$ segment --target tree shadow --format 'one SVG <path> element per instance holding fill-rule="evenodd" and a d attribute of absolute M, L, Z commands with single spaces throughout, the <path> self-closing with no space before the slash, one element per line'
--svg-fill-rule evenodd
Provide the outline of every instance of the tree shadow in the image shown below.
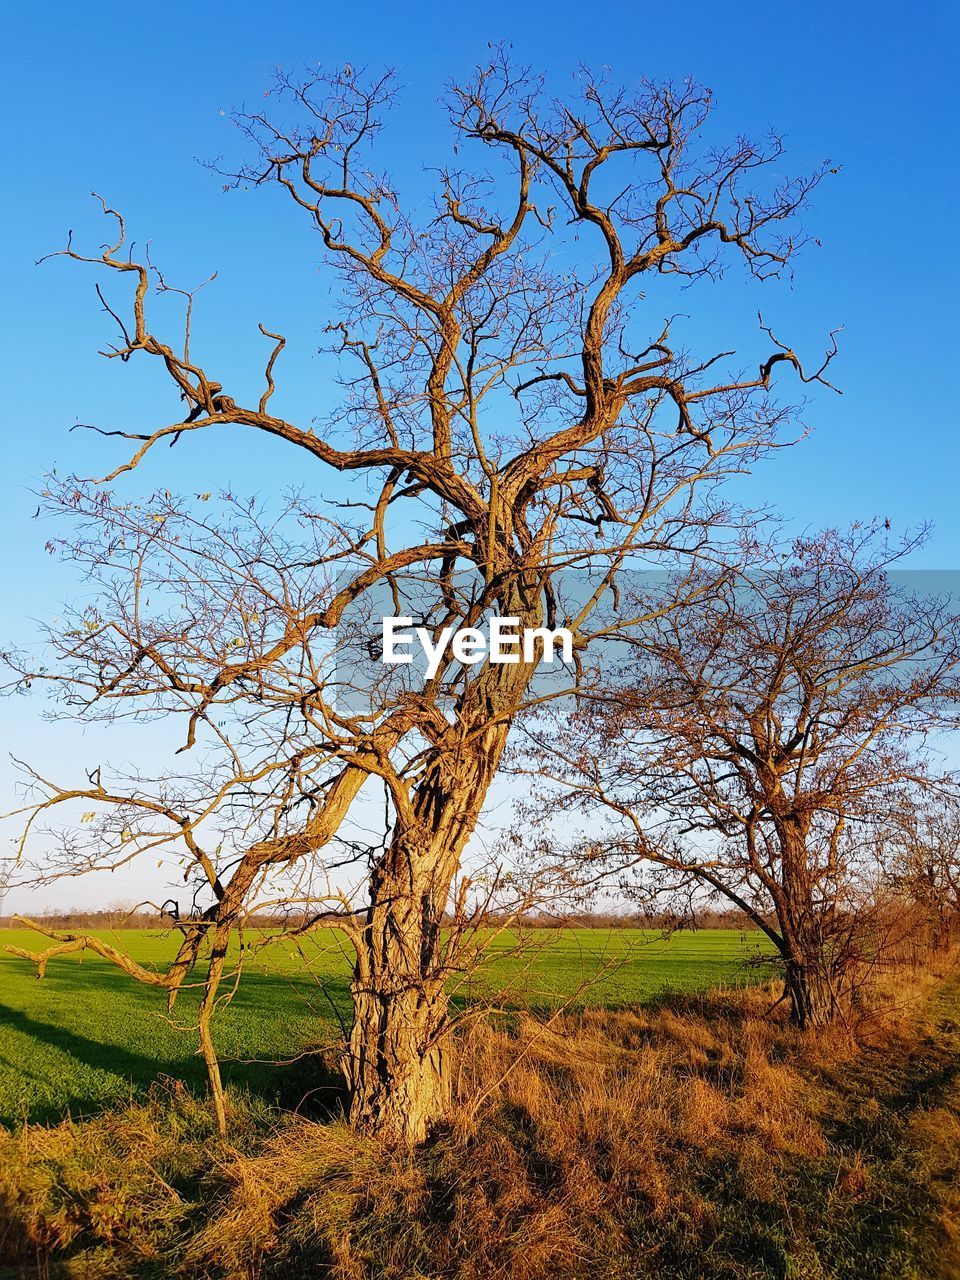
<path fill-rule="evenodd" d="M 94 1115 L 132 1093 L 141 1095 L 159 1078 L 176 1079 L 200 1095 L 207 1089 L 206 1069 L 196 1049 L 196 1034 L 184 1029 L 181 1042 L 171 1038 L 150 1043 L 151 1015 L 159 1011 L 142 999 L 146 993 L 132 986 L 124 975 L 98 969 L 93 981 L 89 969 L 81 976 L 62 972 L 43 980 L 89 1004 L 103 1002 L 103 1025 L 106 1033 L 118 1011 L 110 1012 L 110 1002 L 117 989 L 132 997 L 123 1003 L 124 1018 L 143 1019 L 143 1049 L 105 1037 L 100 1038 L 0 1002 L 0 1030 L 5 1028 L 65 1056 L 86 1067 L 111 1073 L 126 1085 L 106 1094 L 74 1085 L 74 1093 L 64 1089 L 55 1103 L 37 1098 L 20 1108 L 0 1110 L 0 1123 L 11 1125 L 23 1121 L 49 1123 L 61 1120 L 66 1112 L 77 1118 Z M 221 1063 L 222 1077 L 227 1088 L 248 1093 L 281 1107 L 320 1118 L 341 1113 L 344 1105 L 344 1085 L 329 1043 L 321 1044 L 322 1023 L 318 1012 L 318 1037 L 268 1059 L 243 1049 L 244 1032 L 258 1030 L 254 1017 L 269 1023 L 272 1011 L 288 1006 L 291 985 L 283 977 L 255 974 L 246 975 L 230 1007 L 247 1025 L 221 1027 Z M 349 982 L 347 977 L 325 981 L 326 999 L 332 1008 L 349 1009 Z M 31 1069 L 29 1057 L 21 1061 L 0 1058 L 4 1070 L 43 1086 L 44 1076 Z M 190 1023 L 195 998 L 188 992 L 180 1005 L 183 1023 Z M 262 1043 L 262 1036 L 250 1037 Z"/>

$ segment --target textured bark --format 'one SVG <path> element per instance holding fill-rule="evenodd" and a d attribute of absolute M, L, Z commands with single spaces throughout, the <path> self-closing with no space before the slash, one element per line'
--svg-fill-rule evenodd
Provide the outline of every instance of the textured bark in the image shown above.
<path fill-rule="evenodd" d="M 476 820 L 476 814 L 461 840 L 448 844 L 450 820 L 444 821 L 429 843 L 410 833 L 396 836 L 371 881 L 370 902 L 358 952 L 353 983 L 354 1021 L 344 1068 L 351 1098 L 350 1122 L 388 1142 L 415 1144 L 425 1140 L 430 1122 L 446 1113 L 449 1100 L 449 1053 L 445 982 L 447 971 L 442 924 L 444 907 L 462 847 Z M 445 797 L 447 812 L 454 810 L 453 797 Z"/>
<path fill-rule="evenodd" d="M 367 917 L 359 945 L 353 984 L 354 1020 L 345 1067 L 351 1098 L 350 1121 L 386 1141 L 415 1144 L 424 1140 L 432 1121 L 445 1115 L 450 1097 L 448 1064 L 451 1055 L 445 983 L 451 968 L 443 931 L 443 914 L 463 849 L 474 829 L 482 803 L 502 749 L 505 731 L 498 731 L 489 756 L 479 760 L 473 751 L 455 757 L 453 771 L 439 765 L 418 792 L 416 826 L 396 831 L 384 858 L 372 873 Z"/>
<path fill-rule="evenodd" d="M 786 964 L 785 993 L 790 1001 L 790 1020 L 799 1029 L 805 1031 L 827 1026 L 835 1020 L 838 1010 L 829 979 L 822 962 L 817 960 L 809 961 L 788 958 Z"/>
<path fill-rule="evenodd" d="M 430 955 L 430 935 L 439 933 L 439 919 L 417 919 L 417 902 L 393 876 L 381 879 L 382 896 L 370 908 L 370 923 L 364 936 L 365 952 L 359 961 L 353 985 L 354 1019 L 346 1062 L 346 1075 L 351 1097 L 350 1120 L 354 1125 L 391 1143 L 417 1144 L 426 1138 L 430 1122 L 446 1113 L 450 1097 L 445 992 L 442 976 L 436 977 Z"/>

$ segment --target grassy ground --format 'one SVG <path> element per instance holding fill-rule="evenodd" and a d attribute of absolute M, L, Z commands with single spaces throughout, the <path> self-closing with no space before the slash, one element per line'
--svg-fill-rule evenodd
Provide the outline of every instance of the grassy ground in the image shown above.
<path fill-rule="evenodd" d="M 906 1280 L 956 1280 L 960 1275 L 960 977 L 955 972 L 933 994 L 916 1019 L 903 1021 L 841 1062 L 825 1062 L 810 1073 L 815 1111 L 827 1144 L 825 1160 L 813 1163 L 818 1178 L 799 1177 L 794 1180 L 796 1212 L 821 1220 L 817 1232 L 822 1253 L 838 1260 L 838 1274 L 854 1277 L 902 1277 Z"/>
<path fill-rule="evenodd" d="M 759 989 L 664 997 L 630 1010 L 582 1009 L 549 1022 L 530 1017 L 476 1024 L 462 1050 L 453 1118 L 417 1153 L 388 1152 L 334 1120 L 273 1112 L 252 1094 L 234 1095 L 230 1138 L 222 1143 L 212 1131 L 210 1109 L 176 1082 L 153 1087 L 146 1097 L 79 1125 L 30 1126 L 0 1142 L 0 1276 L 255 1280 L 671 1280 L 959 1280 L 960 1260 L 960 977 L 948 970 L 899 975 L 853 1028 L 804 1038 L 769 1013 L 771 991 Z"/>
<path fill-rule="evenodd" d="M 172 1077 L 201 1088 L 204 1077 L 190 1026 L 197 997 L 189 990 L 179 998 L 173 1021 L 166 1017 L 163 993 L 135 982 L 105 961 L 89 953 L 52 960 L 41 982 L 30 964 L 0 952 L 0 1121 L 55 1120 L 68 1110 L 75 1118 L 140 1092 L 159 1077 Z M 754 981 L 758 971 L 747 963 L 764 951 L 760 935 L 718 930 L 676 934 L 670 940 L 639 930 L 585 930 L 535 931 L 530 944 L 514 954 L 517 938 L 501 935 L 491 945 L 489 962 L 456 999 L 499 994 L 506 1003 L 539 1009 L 569 1000 L 587 982 L 575 1003 L 613 1008 L 629 1006 L 665 991 L 687 992 Z M 349 1018 L 348 959 L 339 934 L 332 931 L 305 939 L 299 951 L 288 942 L 265 940 L 248 955 L 237 996 L 217 1020 L 216 1033 L 227 1083 L 274 1100 L 293 1102 L 306 1072 L 280 1068 L 276 1063 L 337 1034 L 337 1017 Z M 142 963 L 160 965 L 170 960 L 177 939 L 142 930 L 104 935 Z M 41 950 L 46 941 L 29 931 L 0 931 L 0 943 Z"/>

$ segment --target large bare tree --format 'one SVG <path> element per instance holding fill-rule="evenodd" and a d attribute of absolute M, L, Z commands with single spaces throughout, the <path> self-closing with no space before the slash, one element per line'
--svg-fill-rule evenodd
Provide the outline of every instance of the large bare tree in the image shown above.
<path fill-rule="evenodd" d="M 609 864 L 643 894 L 711 894 L 747 913 L 773 943 L 783 966 L 792 1019 L 801 1029 L 825 1024 L 841 1013 L 866 964 L 875 959 L 881 929 L 876 893 L 884 878 L 892 836 L 904 833 L 903 812 L 921 796 L 946 795 L 956 787 L 940 756 L 943 735 L 957 728 L 960 685 L 960 626 L 955 599 L 897 578 L 896 567 L 918 539 L 890 545 L 881 527 L 857 527 L 800 539 L 786 549 L 749 542 L 733 550 L 734 568 L 718 575 L 700 574 L 700 592 L 681 613 L 669 613 L 628 641 L 637 658 L 626 661 L 565 733 L 542 742 L 540 757 L 560 785 L 566 802 L 608 822 L 577 851 L 586 867 Z"/>
<path fill-rule="evenodd" d="M 389 177 L 371 170 L 393 82 L 343 72 L 301 80 L 281 76 L 272 95 L 277 111 L 237 116 L 252 157 L 226 184 L 275 190 L 314 231 L 338 281 L 339 319 L 330 331 L 342 368 L 339 408 L 317 427 L 286 420 L 273 407 L 285 339 L 270 327 L 261 393 L 247 400 L 189 345 L 193 294 L 185 293 L 186 333 L 174 341 L 154 332 L 150 291 L 172 289 L 148 260 L 134 257 L 122 218 L 104 205 L 118 232 L 101 254 L 63 253 L 132 288 L 132 306 L 100 290 L 120 332 L 109 358 L 151 361 L 167 375 L 176 413 L 132 438 L 137 448 L 98 485 L 52 485 L 52 505 L 77 511 L 88 529 L 72 550 L 103 575 L 108 598 L 58 642 L 57 685 L 81 714 L 184 716 L 183 748 L 196 762 L 181 780 L 128 780 L 98 772 L 80 786 L 43 783 L 33 812 L 71 800 L 116 816 L 98 827 L 95 862 L 124 861 L 137 813 L 182 845 L 187 874 L 208 897 L 169 972 L 146 975 L 122 955 L 109 957 L 136 976 L 174 991 L 205 956 L 201 1031 L 216 1097 L 220 1091 L 209 1028 L 231 936 L 267 876 L 335 867 L 362 787 L 372 778 L 387 794 L 388 828 L 382 844 L 363 850 L 364 902 L 328 902 L 317 917 L 343 926 L 355 946 L 354 1020 L 345 1062 L 353 1122 L 392 1140 L 418 1141 L 448 1102 L 446 981 L 456 961 L 442 917 L 515 719 L 536 698 L 535 661 L 467 666 L 447 658 L 423 685 L 376 693 L 362 712 L 337 700 L 338 629 L 351 611 L 401 612 L 406 601 L 432 630 L 507 615 L 526 627 L 568 624 L 581 651 L 592 640 L 591 619 L 627 564 L 659 555 L 694 554 L 736 516 L 717 497 L 717 485 L 793 432 L 790 411 L 772 400 L 769 385 L 780 363 L 805 381 L 822 380 L 835 346 L 814 372 L 767 329 L 762 358 L 746 373 L 729 352 L 693 355 L 644 314 L 644 281 L 659 275 L 707 283 L 732 259 L 760 280 L 780 274 L 798 247 L 795 216 L 823 172 L 793 181 L 777 177 L 781 143 L 716 145 L 709 136 L 710 94 L 693 84 L 641 84 L 627 91 L 581 73 L 574 98 L 551 101 L 542 82 L 496 54 L 447 98 L 456 160 L 438 173 L 434 206 L 409 214 Z M 195 432 L 215 432 L 237 448 L 245 428 L 278 438 L 295 450 L 298 480 L 327 498 L 302 498 L 286 515 L 314 532 L 278 549 L 266 514 L 232 531 L 162 496 L 136 511 L 109 489 L 162 443 L 184 449 Z M 196 534 L 203 568 L 188 591 L 181 541 Z M 168 613 L 146 603 L 145 582 L 163 582 L 180 600 Z M 91 864 L 89 848 L 66 850 L 72 869 Z M 200 838 L 205 824 L 227 832 L 215 842 Z M 88 945 L 84 938 L 62 937 L 52 949 Z M 573 572 L 582 587 L 563 594 Z"/>

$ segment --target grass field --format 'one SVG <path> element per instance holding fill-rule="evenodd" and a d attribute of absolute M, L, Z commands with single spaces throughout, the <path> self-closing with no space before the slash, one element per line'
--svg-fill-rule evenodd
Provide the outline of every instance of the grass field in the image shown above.
<path fill-rule="evenodd" d="M 167 1018 L 163 992 L 140 985 L 92 953 L 54 959 L 41 982 L 28 962 L 0 952 L 0 1120 L 6 1123 L 88 1114 L 109 1103 L 138 1093 L 163 1075 L 198 1086 L 204 1079 L 192 1027 L 195 993 L 182 993 L 173 1018 Z M 664 991 L 696 991 L 751 981 L 765 971 L 750 967 L 749 961 L 766 952 L 761 935 L 718 930 L 676 934 L 669 939 L 641 930 L 568 930 L 535 931 L 531 946 L 517 949 L 515 939 L 502 935 L 491 944 L 488 963 L 454 999 L 494 997 L 508 1006 L 554 1007 L 567 1001 L 593 1006 L 622 1007 L 642 1002 Z M 317 1083 L 315 1069 L 283 1065 L 307 1047 L 331 1040 L 338 1033 L 337 1018 L 349 1019 L 349 960 L 339 933 L 311 935 L 299 951 L 288 941 L 266 939 L 245 961 L 243 979 L 230 1006 L 219 1015 L 215 1030 L 226 1081 L 273 1099 L 298 1101 L 306 1086 Z M 102 934 L 143 964 L 166 964 L 177 944 L 174 936 L 145 931 Z M 41 950 L 45 940 L 32 932 L 0 930 L 0 944 Z"/>
<path fill-rule="evenodd" d="M 385 1148 L 321 1106 L 288 1107 L 334 1076 L 314 1055 L 283 1068 L 269 1063 L 330 1037 L 347 1008 L 348 960 L 327 934 L 302 958 L 287 938 L 251 954 L 239 993 L 217 1031 L 231 1090 L 228 1135 L 217 1135 L 190 1033 L 163 1020 L 160 996 L 93 958 L 55 961 L 39 983 L 25 962 L 0 958 L 0 1094 L 11 1119 L 90 1113 L 84 1123 L 35 1124 L 0 1132 L 0 1280 L 37 1274 L 136 1280 L 254 1276 L 267 1280 L 448 1277 L 452 1280 L 775 1280 L 960 1280 L 960 981 L 953 952 L 883 975 L 858 1006 L 857 1021 L 808 1038 L 790 1027 L 768 988 L 726 989 L 766 974 L 746 962 L 761 951 L 759 938 L 713 931 L 662 938 L 641 931 L 536 932 L 536 949 L 511 956 L 511 938 L 488 944 L 488 969 L 459 1000 L 505 990 L 504 1004 L 560 1008 L 548 1025 L 523 1017 L 475 1019 L 456 1075 L 450 1116 L 416 1153 Z M 162 962 L 171 954 L 172 938 L 130 932 L 120 939 L 140 960 Z M 180 1015 L 189 1023 L 193 992 Z"/>

